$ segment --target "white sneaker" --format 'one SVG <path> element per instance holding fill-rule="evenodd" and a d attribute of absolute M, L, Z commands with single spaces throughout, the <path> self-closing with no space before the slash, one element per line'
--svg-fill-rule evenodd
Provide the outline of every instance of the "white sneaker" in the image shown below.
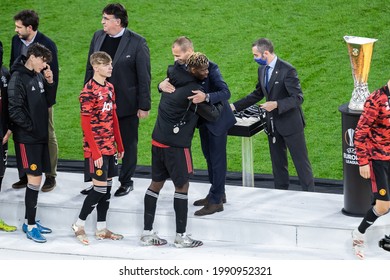
<path fill-rule="evenodd" d="M 167 240 L 160 238 L 157 234 L 157 232 L 149 231 L 144 231 L 140 239 L 141 244 L 145 246 L 159 246 L 167 244 Z"/>
<path fill-rule="evenodd" d="M 358 229 L 356 229 L 352 231 L 352 244 L 355 254 L 359 259 L 363 260 L 364 258 L 365 240 L 365 235 L 359 232 Z"/>
<path fill-rule="evenodd" d="M 191 236 L 190 234 L 182 233 L 177 233 L 176 236 L 174 243 L 174 245 L 178 248 L 189 248 L 198 247 L 203 245 L 203 242 L 199 240 L 195 240 L 190 237 Z"/>

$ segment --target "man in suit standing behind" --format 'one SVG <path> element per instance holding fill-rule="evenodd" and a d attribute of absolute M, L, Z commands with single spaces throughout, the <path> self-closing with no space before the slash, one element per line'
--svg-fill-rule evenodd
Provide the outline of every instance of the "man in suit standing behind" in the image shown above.
<path fill-rule="evenodd" d="M 146 40 L 138 34 L 128 29 L 128 17 L 126 9 L 123 5 L 117 3 L 115 4 L 109 4 L 103 9 L 101 22 L 104 30 L 100 30 L 95 33 L 91 42 L 88 57 L 93 53 L 97 51 L 106 51 L 113 59 L 113 69 L 112 76 L 107 80 L 115 86 L 117 102 L 117 112 L 121 135 L 125 151 L 119 176 L 120 186 L 113 196 L 122 196 L 126 195 L 133 190 L 133 182 L 131 179 L 134 174 L 137 163 L 137 154 L 138 136 L 139 118 L 147 118 L 151 105 L 150 87 L 151 79 L 150 54 Z M 93 67 L 87 61 L 86 73 L 84 83 L 93 77 Z M 82 193 L 86 194 L 88 190 L 83 190 Z"/>
<path fill-rule="evenodd" d="M 293 160 L 303 191 L 314 191 L 314 182 L 312 170 L 308 155 L 304 133 L 305 122 L 301 106 L 303 102 L 303 95 L 297 73 L 294 67 L 276 56 L 272 42 L 268 39 L 262 38 L 252 44 L 252 51 L 254 56 L 254 60 L 261 65 L 258 70 L 258 82 L 254 91 L 245 97 L 233 103 L 231 106 L 233 110 L 241 111 L 247 107 L 256 103 L 266 97 L 266 102 L 260 105 L 263 108 L 268 112 L 269 122 L 268 133 L 268 137 L 274 180 L 275 189 L 288 189 L 289 185 L 289 179 L 287 153 L 288 149 Z"/>
<path fill-rule="evenodd" d="M 49 49 L 52 55 L 52 59 L 49 64 L 50 68 L 53 73 L 53 77 L 55 84 L 55 91 L 57 92 L 59 77 L 59 70 L 57 48 L 56 44 L 49 38 L 42 33 L 38 31 L 39 21 L 39 16 L 34 10 L 23 10 L 14 15 L 15 27 L 15 31 L 17 34 L 13 36 L 12 40 L 10 62 L 10 70 L 16 59 L 21 55 L 26 56 L 28 47 L 34 43 L 39 43 Z M 49 192 L 56 186 L 56 182 L 58 157 L 58 144 L 54 128 L 53 107 L 48 108 L 49 116 L 49 138 L 48 143 L 50 159 L 50 165 L 51 171 L 44 174 L 46 178 L 41 189 L 44 192 Z M 20 180 L 11 186 L 16 189 L 27 187 L 27 176 L 24 172 L 19 174 Z"/>

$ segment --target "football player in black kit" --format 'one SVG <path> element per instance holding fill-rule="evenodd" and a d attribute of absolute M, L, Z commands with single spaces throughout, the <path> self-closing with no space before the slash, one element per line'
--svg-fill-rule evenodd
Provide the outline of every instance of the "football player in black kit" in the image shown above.
<path fill-rule="evenodd" d="M 11 123 L 11 128 L 15 145 L 15 152 L 19 171 L 27 174 L 27 186 L 25 196 L 25 222 L 22 227 L 28 239 L 41 243 L 46 242 L 46 238 L 42 234 L 47 233 L 51 233 L 51 229 L 43 226 L 36 218 L 38 195 L 40 188 L 42 177 L 42 173 L 50 171 L 50 161 L 48 145 L 48 108 L 55 104 L 56 96 L 56 88 L 52 72 L 49 65 L 53 55 L 49 49 L 38 43 L 35 43 L 29 46 L 26 57 L 23 55 L 18 58 L 11 68 L 11 77 L 8 88 L 9 115 Z"/>
<path fill-rule="evenodd" d="M 168 67 L 168 78 L 176 89 L 173 93 L 162 93 L 158 111 L 158 115 L 152 135 L 152 181 L 145 194 L 144 201 L 144 230 L 141 237 L 141 245 L 163 245 L 168 242 L 160 237 L 153 230 L 153 225 L 159 193 L 163 187 L 166 180 L 170 177 L 175 187 L 174 200 L 174 207 L 176 218 L 176 234 L 174 245 L 179 248 L 189 248 L 203 245 L 202 241 L 192 239 L 186 232 L 188 207 L 188 199 L 189 177 L 193 172 L 191 153 L 191 143 L 199 116 L 209 121 L 214 121 L 218 119 L 221 109 L 221 105 L 215 106 L 206 102 L 195 104 L 188 98 L 193 95 L 193 91 L 202 89 L 196 80 L 201 80 L 207 77 L 209 60 L 203 53 L 193 53 L 187 60 L 187 70 L 177 64 Z"/>

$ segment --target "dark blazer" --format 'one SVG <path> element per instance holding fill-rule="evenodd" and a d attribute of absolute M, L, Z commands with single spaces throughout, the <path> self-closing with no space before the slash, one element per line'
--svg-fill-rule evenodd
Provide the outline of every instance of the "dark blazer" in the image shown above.
<path fill-rule="evenodd" d="M 126 29 L 120 41 L 117 51 L 113 60 L 113 70 L 112 75 L 108 80 L 113 84 L 116 93 L 117 113 L 119 118 L 137 114 L 138 109 L 149 111 L 151 108 L 151 97 L 150 93 L 151 73 L 150 58 L 149 49 L 146 41 L 143 37 L 132 31 Z M 89 50 L 84 83 L 93 77 L 93 69 L 89 62 L 89 58 L 92 53 L 100 50 L 104 40 L 107 35 L 103 30 L 95 32 Z"/>
<path fill-rule="evenodd" d="M 214 104 L 221 103 L 223 106 L 221 114 L 218 120 L 212 122 L 203 120 L 209 131 L 214 135 L 219 136 L 227 132 L 236 122 L 234 115 L 231 109 L 228 101 L 231 95 L 227 85 L 223 79 L 218 66 L 214 63 L 210 61 L 208 71 L 209 69 L 209 75 L 205 80 L 200 83 L 204 89 L 205 93 L 211 93 L 209 103 Z"/>
<path fill-rule="evenodd" d="M 51 51 L 52 55 L 52 60 L 49 64 L 52 72 L 53 72 L 53 79 L 55 83 L 55 87 L 57 90 L 59 79 L 59 71 L 58 56 L 58 52 L 56 44 L 49 38 L 42 33 L 38 31 L 35 38 L 33 43 L 39 43 L 43 45 Z M 11 70 L 12 66 L 17 59 L 21 54 L 23 43 L 19 37 L 17 36 L 19 35 L 14 35 L 12 39 L 11 49 L 10 64 L 10 68 Z"/>
<path fill-rule="evenodd" d="M 297 73 L 294 67 L 288 63 L 278 58 L 269 81 L 269 93 L 267 93 L 264 83 L 264 75 L 265 67 L 259 67 L 258 72 L 258 82 L 254 91 L 245 97 L 233 103 L 237 111 L 240 111 L 256 103 L 265 97 L 267 101 L 278 101 L 278 108 L 272 111 L 272 115 L 274 120 L 274 124 L 276 129 L 282 136 L 286 136 L 303 131 L 305 125 L 303 113 L 300 105 L 303 103 L 303 95 Z"/>

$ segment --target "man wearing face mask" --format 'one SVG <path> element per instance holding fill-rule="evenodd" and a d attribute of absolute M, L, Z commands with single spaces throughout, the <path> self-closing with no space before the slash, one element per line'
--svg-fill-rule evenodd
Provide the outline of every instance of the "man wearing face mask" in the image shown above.
<path fill-rule="evenodd" d="M 252 44 L 252 51 L 254 56 L 254 60 L 261 65 L 258 70 L 258 82 L 254 91 L 245 97 L 231 104 L 232 109 L 240 111 L 252 105 L 261 100 L 265 97 L 266 102 L 259 106 L 263 108 L 268 112 L 270 121 L 270 127 L 268 127 L 268 137 L 274 180 L 274 185 L 276 189 L 288 189 L 289 185 L 289 179 L 287 153 L 287 149 L 289 150 L 299 178 L 303 191 L 314 191 L 314 180 L 305 140 L 304 131 L 305 122 L 301 106 L 303 102 L 303 94 L 297 74 L 296 70 L 293 66 L 277 57 L 272 43 L 269 39 L 261 38 Z"/>

